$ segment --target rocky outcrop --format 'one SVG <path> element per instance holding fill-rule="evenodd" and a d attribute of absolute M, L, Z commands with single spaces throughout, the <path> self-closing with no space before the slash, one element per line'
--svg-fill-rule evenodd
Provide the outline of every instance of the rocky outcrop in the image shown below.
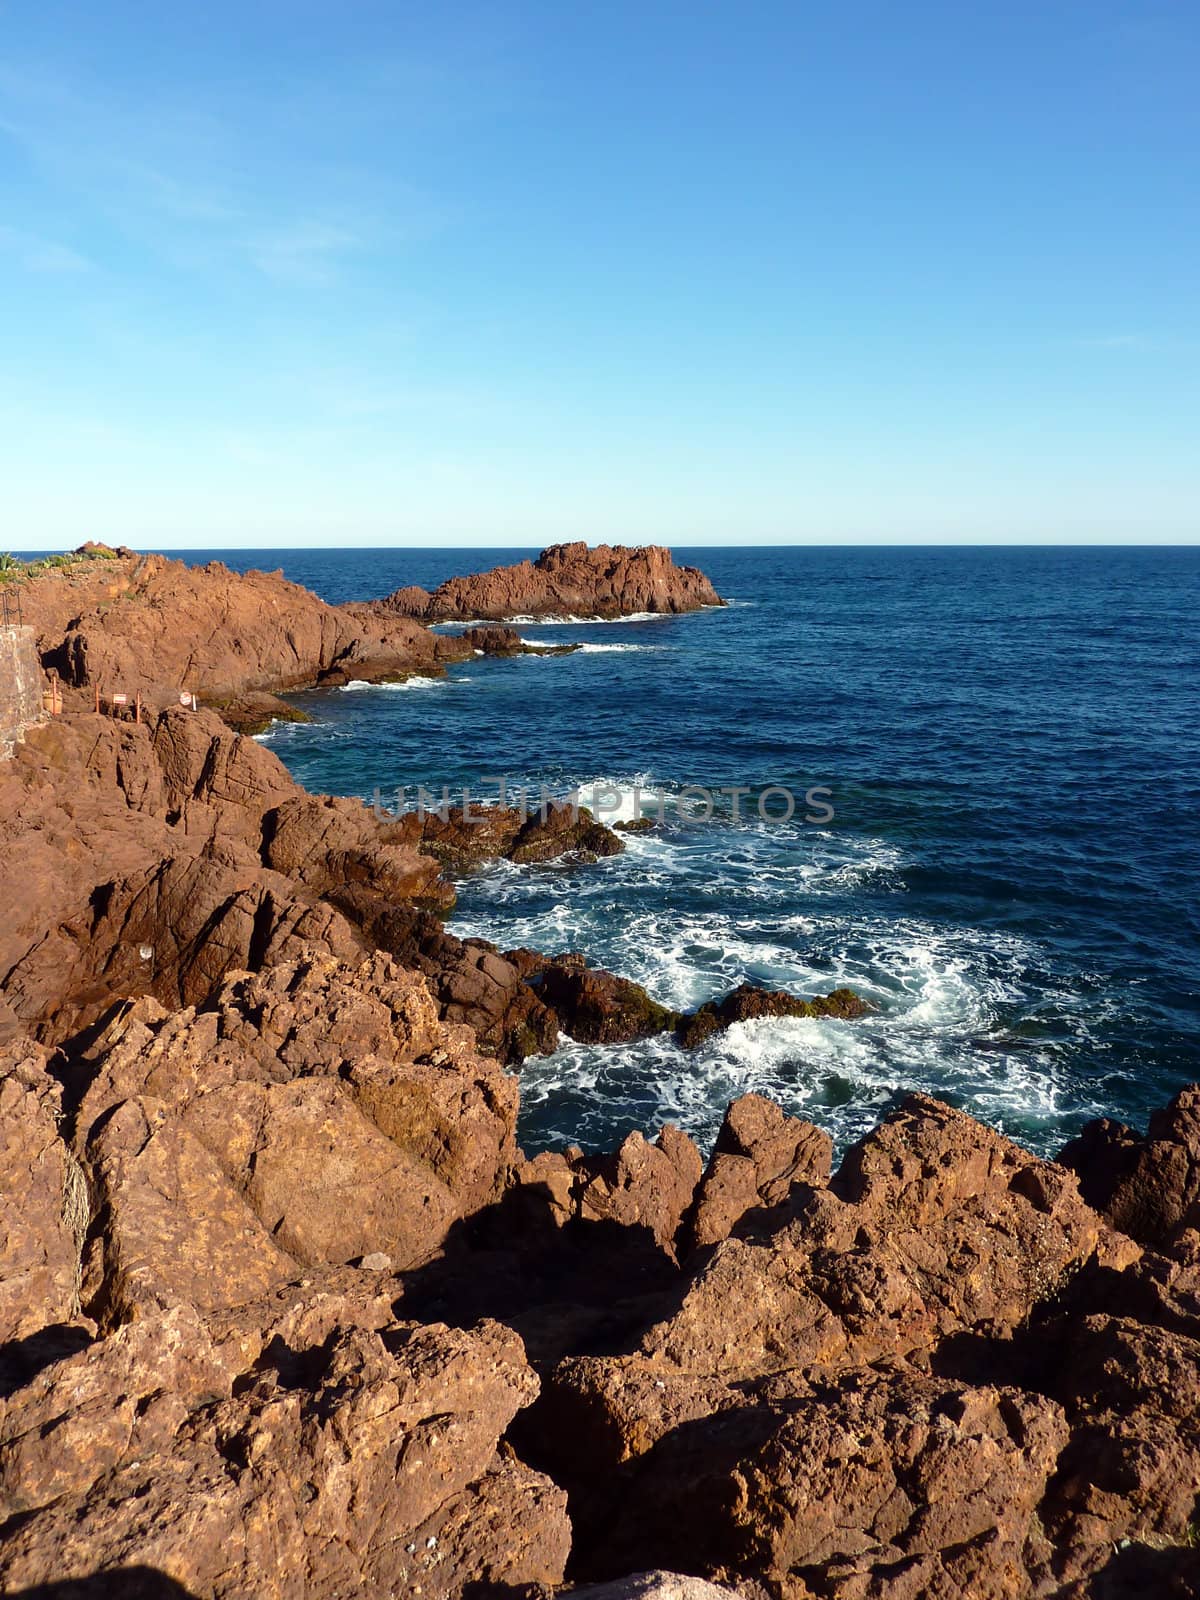
<path fill-rule="evenodd" d="M 849 988 L 840 988 L 827 995 L 805 1000 L 783 992 L 767 991 L 749 984 L 743 984 L 719 1001 L 705 1004 L 695 1012 L 680 1019 L 677 1029 L 677 1041 L 686 1049 L 697 1048 L 714 1034 L 736 1023 L 764 1018 L 829 1018 L 853 1020 L 868 1014 L 872 1008 Z"/>
<path fill-rule="evenodd" d="M 120 1013 L 70 1072 L 75 1149 L 91 1171 L 98 1220 L 84 1263 L 82 1299 L 91 1316 L 106 1324 L 128 1320 L 149 1306 L 186 1302 L 209 1311 L 256 1298 L 307 1268 L 382 1256 L 394 1267 L 413 1266 L 435 1250 L 454 1221 L 498 1197 L 515 1157 L 516 1088 L 493 1061 L 475 1055 L 473 1034 L 441 1024 L 425 984 L 380 954 L 355 967 L 315 952 L 301 961 L 227 979 L 202 1013 L 189 1008 L 168 1015 L 151 1000 Z"/>
<path fill-rule="evenodd" d="M 454 870 L 463 870 L 487 860 L 507 859 L 519 864 L 534 864 L 565 856 L 588 861 L 621 853 L 626 845 L 615 832 L 596 820 L 587 808 L 549 800 L 543 805 L 525 808 L 494 805 L 476 808 L 465 818 L 461 809 L 429 810 L 413 814 L 410 836 L 420 843 L 420 848 Z"/>
<path fill-rule="evenodd" d="M 524 655 L 551 658 L 577 652 L 583 647 L 577 643 L 554 645 L 532 645 L 524 641 L 514 628 L 496 625 L 473 627 L 465 630 L 460 638 L 477 653 L 487 656 L 510 657 Z"/>
<path fill-rule="evenodd" d="M 543 813 L 487 808 L 473 818 L 378 814 L 355 800 L 307 795 L 267 747 L 234 734 L 212 713 L 175 708 L 139 725 L 90 715 L 69 715 L 34 730 L 0 771 L 0 798 L 9 827 L 8 847 L 0 860 L 0 896 L 17 911 L 0 929 L 0 1035 L 31 1032 L 56 1044 L 93 1025 L 115 999 L 150 994 L 166 1007 L 203 1004 L 228 972 L 289 960 L 313 946 L 347 961 L 381 947 L 432 978 L 447 1021 L 479 1023 L 487 1045 L 508 1061 L 553 1045 L 555 1034 L 541 1004 L 491 948 L 451 939 L 437 920 L 455 901 L 441 863 L 462 868 L 502 854 L 519 861 L 590 860 L 622 848 L 619 838 L 582 811 L 551 806 Z"/>
<path fill-rule="evenodd" d="M 1048 1163 L 939 1101 L 911 1095 L 835 1166 L 828 1136 L 756 1094 L 733 1102 L 708 1160 L 679 1128 L 630 1132 L 614 1152 L 516 1148 L 517 1081 L 500 1064 L 553 1046 L 560 1030 L 600 1043 L 669 1032 L 694 1045 L 722 1026 L 790 1016 L 852 1023 L 864 1004 L 847 990 L 809 1000 L 746 986 L 684 1018 L 576 953 L 551 957 L 452 937 L 439 920 L 454 896 L 443 870 L 502 855 L 516 861 L 598 857 L 620 843 L 585 814 L 384 817 L 351 800 L 306 795 L 273 756 L 208 713 L 173 709 L 139 724 L 75 713 L 33 730 L 1 768 L 0 943 L 0 1589 L 5 1593 L 236 1600 L 419 1594 L 429 1600 L 618 1600 L 924 1600 L 1087 1600 L 1200 1593 L 1200 1085 L 1185 1090 L 1140 1133 L 1096 1122 Z M 64 570 L 63 593 L 81 594 L 104 568 L 120 595 L 137 559 L 120 552 Z M 370 629 L 333 663 L 364 660 Z M 110 638 L 143 639 L 141 624 L 119 625 Z"/>
<path fill-rule="evenodd" d="M 707 578 L 696 568 L 675 566 L 669 551 L 661 546 L 626 547 L 601 545 L 590 549 L 583 541 L 549 547 L 537 558 L 469 577 L 449 579 L 431 594 L 412 585 L 396 591 L 378 604 L 378 611 L 432 622 L 490 620 L 529 616 L 610 617 L 688 612 L 724 603 Z"/>
<path fill-rule="evenodd" d="M 695 1199 L 688 1241 L 693 1246 L 713 1245 L 728 1237 L 743 1218 L 759 1209 L 785 1204 L 794 1185 L 825 1186 L 832 1169 L 833 1146 L 827 1134 L 804 1120 L 785 1115 L 776 1103 L 751 1093 L 732 1103 L 728 1108 Z"/>
<path fill-rule="evenodd" d="M 516 1155 L 511 1138 L 512 1085 L 439 1020 L 423 984 L 379 954 L 357 968 L 320 956 L 225 981 L 209 1011 L 167 1013 L 147 999 L 114 1020 L 70 1070 L 29 1045 L 8 1052 L 1 1096 L 20 1090 L 8 1160 L 27 1227 L 3 1258 L 23 1287 L 21 1331 L 0 1353 L 0 1580 L 7 1592 L 96 1573 L 158 1572 L 194 1596 L 323 1599 L 360 1590 L 467 1597 L 557 1593 L 566 1572 L 617 1594 L 701 1595 L 700 1582 L 773 1600 L 970 1594 L 998 1600 L 1194 1592 L 1200 1570 L 1193 1534 L 1200 1479 L 1200 1255 L 1173 1234 L 1174 1259 L 1147 1253 L 1088 1206 L 1068 1169 L 1036 1159 L 958 1111 L 913 1096 L 832 1170 L 827 1138 L 756 1095 L 731 1105 L 708 1168 L 683 1134 L 631 1135 L 612 1156 Z M 69 1156 L 86 1172 L 89 1218 L 76 1297 L 77 1228 L 62 1205 Z M 1176 1113 L 1173 1142 L 1195 1155 L 1191 1125 Z"/>
<path fill-rule="evenodd" d="M 154 707 L 175 703 L 183 690 L 212 701 L 235 700 L 252 692 L 361 680 L 374 681 L 442 671 L 441 662 L 468 654 L 470 648 L 453 639 L 439 639 L 397 612 L 356 612 L 328 605 L 278 572 L 237 574 L 216 561 L 197 568 L 161 556 L 120 551 L 111 559 L 86 560 L 37 574 L 22 585 L 23 614 L 36 633 L 44 662 L 55 668 L 66 685 L 107 695 L 140 693 Z"/>
<path fill-rule="evenodd" d="M 1115 1226 L 1147 1245 L 1167 1247 L 1200 1229 L 1200 1086 L 1186 1087 L 1167 1107 L 1153 1113 L 1145 1139 L 1124 1125 L 1104 1118 L 1088 1124 L 1062 1151 L 1059 1159 L 1078 1174 L 1083 1193 Z"/>
<path fill-rule="evenodd" d="M 0 760 L 10 755 L 14 743 L 21 737 L 28 726 L 41 720 L 43 714 L 42 695 L 44 681 L 33 629 L 27 626 L 0 625 Z"/>

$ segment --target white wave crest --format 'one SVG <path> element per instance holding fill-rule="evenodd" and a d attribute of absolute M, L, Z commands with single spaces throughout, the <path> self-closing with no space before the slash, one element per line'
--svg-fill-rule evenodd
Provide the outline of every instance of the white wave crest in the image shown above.
<path fill-rule="evenodd" d="M 359 692 L 368 690 L 391 691 L 405 691 L 423 688 L 447 686 L 450 680 L 419 675 L 413 675 L 403 680 L 375 683 L 356 679 L 340 686 L 341 692 Z"/>

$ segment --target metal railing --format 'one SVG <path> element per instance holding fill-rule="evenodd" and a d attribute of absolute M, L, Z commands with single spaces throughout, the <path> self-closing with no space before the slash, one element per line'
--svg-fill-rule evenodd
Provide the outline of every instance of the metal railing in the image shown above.
<path fill-rule="evenodd" d="M 7 627 L 18 627 L 23 626 L 23 618 L 21 602 L 21 595 L 19 589 L 10 589 L 4 586 L 0 591 L 0 625 Z"/>

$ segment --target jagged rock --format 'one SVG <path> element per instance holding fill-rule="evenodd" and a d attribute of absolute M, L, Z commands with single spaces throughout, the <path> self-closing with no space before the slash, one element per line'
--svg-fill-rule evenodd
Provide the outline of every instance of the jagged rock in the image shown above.
<path fill-rule="evenodd" d="M 519 864 L 535 864 L 568 855 L 589 859 L 621 853 L 626 846 L 612 830 L 596 821 L 589 810 L 563 802 L 549 801 L 527 809 L 494 805 L 475 808 L 468 817 L 451 808 L 442 814 L 430 809 L 419 815 L 421 848 L 458 871 L 488 860 L 505 858 Z"/>
<path fill-rule="evenodd" d="M 672 1254 L 682 1218 L 690 1205 L 702 1171 L 701 1157 L 693 1141 L 671 1125 L 664 1127 L 653 1145 L 639 1131 L 629 1134 L 615 1155 L 594 1158 L 580 1157 L 573 1162 L 576 1187 L 575 1212 L 584 1221 L 615 1221 L 623 1226 L 647 1228 L 659 1246 Z"/>
<path fill-rule="evenodd" d="M 641 985 L 588 965 L 582 954 L 572 953 L 554 958 L 538 957 L 535 952 L 524 950 L 509 953 L 509 959 L 519 961 L 526 982 L 533 988 L 539 1000 L 555 1014 L 561 1027 L 576 1041 L 591 1043 L 616 1043 L 651 1036 L 673 1027 L 677 1015 L 653 1000 Z"/>
<path fill-rule="evenodd" d="M 690 1242 L 697 1246 L 712 1245 L 727 1237 L 741 1218 L 756 1207 L 777 1205 L 786 1200 L 793 1184 L 825 1185 L 832 1169 L 832 1142 L 825 1133 L 806 1121 L 786 1116 L 776 1103 L 756 1095 L 746 1095 L 733 1102 L 727 1110 L 690 1218 Z"/>
<path fill-rule="evenodd" d="M 1062 1455 L 1044 1516 L 1050 1536 L 1077 1569 L 1093 1570 L 1110 1549 L 1128 1539 L 1152 1545 L 1188 1545 L 1194 1541 L 1196 1505 L 1200 1490 L 1200 1341 L 1121 1318 L 1094 1315 L 1047 1333 L 1056 1334 L 1050 1372 L 1042 1382 L 1071 1419 L 1072 1439 Z"/>
<path fill-rule="evenodd" d="M 159 555 L 120 554 L 114 561 L 92 562 L 40 575 L 22 589 L 26 619 L 36 628 L 44 658 L 70 687 L 143 695 L 155 707 L 177 702 L 181 690 L 225 702 L 253 691 L 271 691 L 354 677 L 372 680 L 438 670 L 445 653 L 429 631 L 398 613 L 329 606 L 279 573 L 235 573 L 217 561 L 195 568 Z"/>
<path fill-rule="evenodd" d="M 351 909 L 355 903 L 346 893 L 349 888 L 367 889 L 387 908 L 406 901 L 448 911 L 454 902 L 454 890 L 441 877 L 438 863 L 410 842 L 411 830 L 395 824 L 380 824 L 366 807 L 354 799 L 295 794 L 262 817 L 263 861 L 270 867 L 337 901 L 340 895 Z"/>
<path fill-rule="evenodd" d="M 1200 1084 L 1184 1088 L 1167 1107 L 1153 1113 L 1145 1140 L 1123 1125 L 1106 1119 L 1088 1124 L 1061 1152 L 1060 1160 L 1079 1174 L 1081 1187 L 1090 1202 L 1106 1215 L 1114 1227 L 1147 1245 L 1166 1246 L 1181 1231 L 1200 1228 Z"/>
<path fill-rule="evenodd" d="M 1017 1582 L 1038 1504 L 1068 1430 L 1055 1406 L 988 1383 L 967 1390 L 926 1375 L 930 1357 L 956 1338 L 1010 1339 L 1089 1262 L 1117 1272 L 1137 1255 L 1082 1202 L 1072 1176 L 934 1101 L 914 1096 L 848 1155 L 826 1188 L 795 1182 L 787 1175 L 788 1149 L 823 1170 L 821 1146 L 751 1102 L 733 1115 L 728 1135 L 787 1192 L 757 1231 L 718 1244 L 671 1313 L 647 1331 L 632 1356 L 569 1358 L 555 1372 L 531 1422 L 548 1465 L 571 1490 L 584 1569 L 594 1574 L 684 1559 L 684 1499 L 696 1570 L 720 1579 L 819 1573 L 818 1592 L 842 1595 L 950 1593 L 1027 1593 Z"/>
<path fill-rule="evenodd" d="M 492 1063 L 475 1055 L 471 1035 L 442 1025 L 423 982 L 380 954 L 354 968 L 316 951 L 301 961 L 226 979 L 205 1013 L 136 1011 L 113 1020 L 86 1062 L 91 1078 L 78 1097 L 77 1140 L 95 1175 L 100 1211 L 84 1289 L 91 1312 L 111 1325 L 144 1304 L 192 1303 L 207 1311 L 256 1299 L 305 1266 L 347 1262 L 383 1251 L 399 1267 L 409 1267 L 435 1251 L 452 1223 L 498 1196 L 515 1155 L 516 1086 Z"/>
<path fill-rule="evenodd" d="M 179 1310 L 122 1331 L 95 1348 L 45 1370 L 34 1383 L 9 1398 L 0 1421 L 0 1485 L 17 1481 L 21 1518 L 0 1546 L 0 1581 L 8 1592 L 33 1584 L 83 1578 L 100 1568 L 151 1567 L 195 1594 L 233 1600 L 252 1594 L 280 1600 L 327 1600 L 351 1592 L 415 1592 L 455 1600 L 471 1582 L 560 1582 L 569 1539 L 563 1492 L 496 1448 L 515 1412 L 538 1392 L 516 1336 L 492 1323 L 470 1333 L 437 1326 L 318 1319 L 313 1343 L 294 1316 L 285 1316 L 249 1366 L 239 1372 L 232 1344 L 220 1355 Z M 520 1519 L 513 1537 L 503 1538 L 510 1517 Z"/>
<path fill-rule="evenodd" d="M 432 594 L 413 585 L 398 590 L 377 604 L 379 610 L 430 622 L 479 619 L 495 620 L 532 615 L 566 615 L 612 617 L 648 613 L 680 613 L 724 603 L 701 571 L 690 567 L 676 567 L 668 550 L 658 546 L 630 547 L 600 545 L 590 549 L 584 542 L 547 547 L 538 558 L 470 577 L 449 579 Z"/>

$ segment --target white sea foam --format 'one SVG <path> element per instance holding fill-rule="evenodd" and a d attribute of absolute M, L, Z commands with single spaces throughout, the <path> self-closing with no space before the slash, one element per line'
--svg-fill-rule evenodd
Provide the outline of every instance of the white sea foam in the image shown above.
<path fill-rule="evenodd" d="M 904 854 L 889 841 L 764 828 L 687 829 L 670 820 L 646 834 L 627 836 L 625 853 L 576 876 L 564 895 L 547 868 L 499 868 L 479 885 L 477 920 L 463 906 L 453 930 L 557 952 L 582 948 L 595 963 L 638 980 L 662 1003 L 684 1011 L 725 994 L 744 981 L 806 997 L 849 985 L 876 1009 L 863 1019 L 764 1019 L 736 1025 L 688 1053 L 667 1036 L 623 1046 L 589 1046 L 565 1040 L 554 1056 L 527 1062 L 522 1071 L 523 1123 L 531 1143 L 559 1137 L 611 1147 L 614 1128 L 675 1123 L 710 1144 L 728 1100 L 751 1089 L 777 1098 L 790 1112 L 811 1117 L 843 1144 L 865 1132 L 897 1091 L 917 1089 L 950 1098 L 1036 1146 L 1055 1148 L 1063 1115 L 1080 1111 L 1080 1085 L 1071 1081 L 1066 1056 L 1052 1038 L 1012 1035 L 1009 1021 L 1045 995 L 1045 955 L 1035 943 L 997 930 L 942 926 L 909 916 L 900 897 L 891 912 L 854 905 L 855 888 L 904 897 Z M 658 793 L 647 774 L 637 780 L 598 778 L 580 785 L 585 804 L 593 785 L 621 792 L 618 816 L 631 813 L 635 780 Z"/>
<path fill-rule="evenodd" d="M 660 613 L 640 612 L 619 615 L 615 617 L 588 616 L 568 614 L 539 616 L 535 615 L 517 615 L 505 620 L 511 623 L 526 626 L 580 626 L 615 625 L 627 623 L 639 623 L 669 620 L 678 613 Z"/>
<path fill-rule="evenodd" d="M 603 643 L 593 642 L 583 642 L 580 647 L 580 652 L 585 654 L 608 653 L 657 652 L 665 650 L 666 646 L 626 642 Z"/>
<path fill-rule="evenodd" d="M 365 680 L 352 680 L 340 687 L 342 692 L 359 692 L 367 690 L 392 691 L 405 691 L 433 687 L 446 687 L 451 680 L 444 678 L 437 678 L 420 675 L 413 675 L 403 680 L 377 683 L 372 683 Z"/>
<path fill-rule="evenodd" d="M 653 785 L 653 780 L 649 774 L 640 774 L 630 779 L 620 779 L 601 777 L 587 780 L 576 786 L 580 804 L 593 811 L 599 820 L 610 826 L 618 822 L 630 822 L 649 815 L 653 819 L 658 813 L 658 801 L 662 798 Z"/>

